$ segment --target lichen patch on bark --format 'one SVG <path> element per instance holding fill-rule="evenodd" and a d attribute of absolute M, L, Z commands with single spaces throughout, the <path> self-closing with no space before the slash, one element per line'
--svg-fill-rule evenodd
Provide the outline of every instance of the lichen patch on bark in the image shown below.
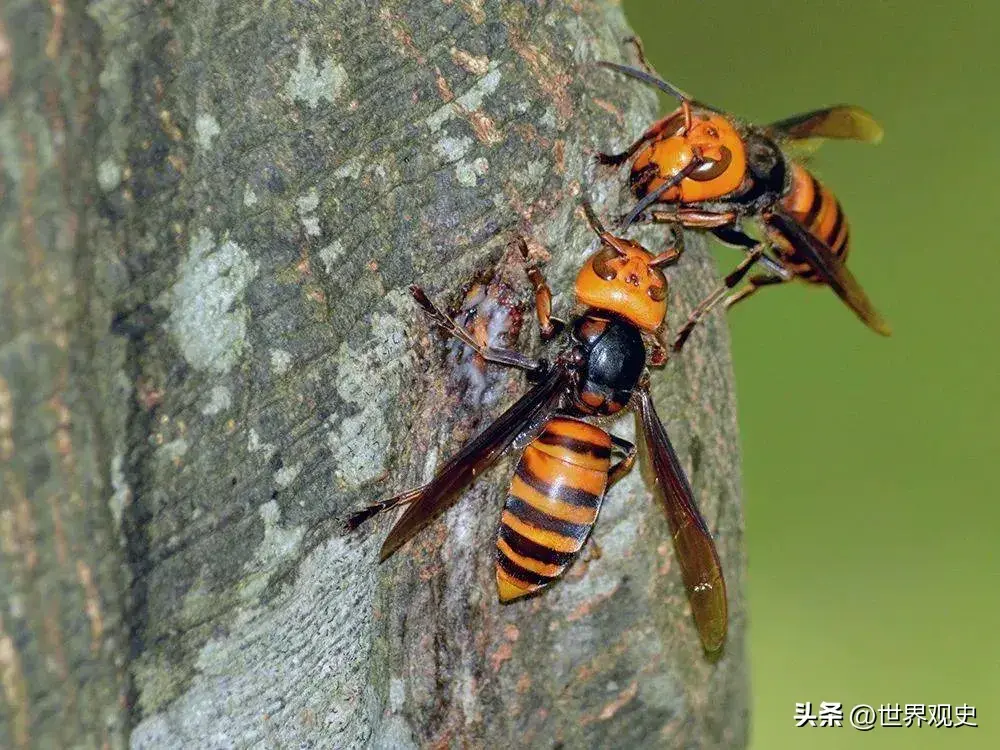
<path fill-rule="evenodd" d="M 338 100 L 348 81 L 347 72 L 342 64 L 329 57 L 325 58 L 320 66 L 316 65 L 308 44 L 303 44 L 299 49 L 296 67 L 289 76 L 286 87 L 286 91 L 290 99 L 305 101 L 312 109 L 316 108 L 322 99 L 332 103 Z"/>
<path fill-rule="evenodd" d="M 227 372 L 237 363 L 246 344 L 247 321 L 250 314 L 243 298 L 246 288 L 258 272 L 259 266 L 239 244 L 228 239 L 217 245 L 212 232 L 202 227 L 195 234 L 190 243 L 189 253 L 180 267 L 178 280 L 171 290 L 169 328 L 185 357 L 194 367 L 220 374 Z"/>

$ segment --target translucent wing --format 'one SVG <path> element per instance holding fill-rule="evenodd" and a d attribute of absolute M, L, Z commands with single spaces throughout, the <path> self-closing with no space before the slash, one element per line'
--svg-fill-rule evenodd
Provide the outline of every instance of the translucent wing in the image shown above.
<path fill-rule="evenodd" d="M 696 506 L 692 491 L 646 388 L 640 387 L 637 391 L 639 412 L 648 455 L 652 461 L 656 483 L 662 497 L 677 557 L 697 628 L 705 649 L 711 652 L 718 651 L 723 645 L 727 631 L 728 615 L 725 583 L 715 545 L 707 526 Z"/>
<path fill-rule="evenodd" d="M 852 105 L 837 105 L 800 114 L 772 123 L 764 128 L 782 139 L 794 140 L 815 139 L 846 139 L 875 144 L 879 143 L 883 136 L 883 129 L 870 113 L 860 107 Z"/>
<path fill-rule="evenodd" d="M 867 325 L 879 334 L 887 336 L 891 334 L 891 327 L 877 311 L 860 285 L 848 269 L 825 243 L 816 237 L 779 206 L 775 206 L 771 212 L 763 217 L 765 225 L 772 231 L 776 232 L 800 252 L 833 290 L 855 313 Z"/>
<path fill-rule="evenodd" d="M 408 507 L 392 528 L 381 549 L 380 560 L 385 560 L 451 504 L 459 492 L 502 455 L 521 432 L 536 424 L 556 407 L 568 381 L 568 376 L 564 368 L 558 367 L 516 402 L 445 464 L 428 484 L 404 494 Z M 396 505 L 393 499 L 381 505 L 386 508 Z"/>

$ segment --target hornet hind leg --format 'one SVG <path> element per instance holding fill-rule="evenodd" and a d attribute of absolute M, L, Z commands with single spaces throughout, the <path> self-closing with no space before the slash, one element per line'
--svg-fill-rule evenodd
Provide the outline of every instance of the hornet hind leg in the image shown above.
<path fill-rule="evenodd" d="M 606 492 L 632 469 L 637 457 L 637 450 L 635 445 L 628 441 L 613 435 L 609 435 L 616 450 L 623 454 L 623 458 L 610 468 L 608 474 L 608 480 Z M 588 552 L 584 559 L 585 563 L 598 559 L 602 556 L 603 552 L 591 533 L 588 539 Z"/>
<path fill-rule="evenodd" d="M 724 303 L 727 310 L 739 302 L 747 299 L 763 287 L 785 283 L 790 280 L 779 276 L 761 274 L 751 276 L 748 280 L 748 285 L 736 293 L 727 298 Z"/>
<path fill-rule="evenodd" d="M 693 310 L 685 324 L 681 329 L 672 346 L 673 351 L 679 352 L 695 328 L 700 322 L 725 296 L 732 289 L 740 282 L 749 270 L 759 259 L 763 253 L 763 245 L 758 244 L 731 273 L 726 276 L 723 283 L 702 300 Z"/>
<path fill-rule="evenodd" d="M 609 469 L 608 478 L 608 490 L 632 469 L 637 456 L 637 450 L 634 444 L 624 439 L 614 435 L 610 435 L 611 440 L 615 447 L 624 457 Z"/>

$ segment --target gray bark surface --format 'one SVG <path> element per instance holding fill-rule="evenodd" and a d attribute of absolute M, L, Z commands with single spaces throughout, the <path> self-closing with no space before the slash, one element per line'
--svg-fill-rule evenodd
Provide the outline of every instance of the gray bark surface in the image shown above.
<path fill-rule="evenodd" d="M 610 492 L 594 535 L 604 554 L 577 562 L 564 581 L 540 598 L 505 607 L 495 601 L 493 539 L 514 456 L 503 460 L 396 556 L 379 567 L 376 554 L 391 517 L 346 536 L 340 525 L 351 511 L 417 483 L 525 391 L 524 376 L 477 363 L 429 330 L 405 291 L 415 281 L 441 303 L 475 308 L 468 321 L 526 352 L 539 353 L 523 266 L 507 245 L 516 231 L 527 235 L 554 289 L 557 315 L 570 313 L 574 272 L 595 245 L 577 206 L 581 189 L 609 219 L 622 210 L 625 174 L 594 169 L 592 152 L 621 148 L 656 116 L 654 94 L 585 64 L 623 56 L 624 18 L 612 2 L 242 2 L 95 0 L 89 4 L 11 0 L 0 12 L 0 747 L 165 748 L 200 747 L 743 747 L 748 733 L 748 701 L 739 456 L 728 336 L 715 315 L 653 382 L 657 403 L 717 541 L 728 583 L 731 621 L 726 651 L 717 662 L 705 659 L 692 625 L 665 519 L 643 465 Z M 683 261 L 670 271 L 673 326 L 717 280 L 704 243 L 691 235 Z M 667 235 L 655 227 L 637 234 L 655 252 Z M 612 427 L 623 438 L 635 436 L 631 417 Z"/>

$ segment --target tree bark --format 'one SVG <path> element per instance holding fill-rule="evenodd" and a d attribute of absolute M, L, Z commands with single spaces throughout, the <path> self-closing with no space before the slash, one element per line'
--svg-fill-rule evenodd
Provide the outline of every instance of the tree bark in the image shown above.
<path fill-rule="evenodd" d="M 583 189 L 608 218 L 624 207 L 623 174 L 594 169 L 592 152 L 620 148 L 654 118 L 654 94 L 586 64 L 623 55 L 624 19 L 613 2 L 415 2 L 270 3 L 13 0 L 0 7 L 0 675 L 1 747 L 481 747 L 741 747 L 747 742 L 748 704 L 739 458 L 727 333 L 715 315 L 655 380 L 656 400 L 717 540 L 728 584 L 731 623 L 724 656 L 707 661 L 693 629 L 665 521 L 643 467 L 610 492 L 594 536 L 604 554 L 579 563 L 545 596 L 503 608 L 495 601 L 493 538 L 513 459 L 504 459 L 398 555 L 379 567 L 376 553 L 391 518 L 346 536 L 340 526 L 350 511 L 419 482 L 525 389 L 523 376 L 484 366 L 432 333 L 405 293 L 413 281 L 499 340 L 536 353 L 523 268 L 508 240 L 521 231 L 545 264 L 559 314 L 570 312 L 574 272 L 594 243 L 576 205 Z M 717 281 L 702 240 L 689 235 L 686 255 L 671 274 L 673 324 Z M 652 249 L 662 247 L 666 233 L 654 227 L 637 234 Z M 626 417 L 612 429 L 629 438 L 635 425 Z"/>

